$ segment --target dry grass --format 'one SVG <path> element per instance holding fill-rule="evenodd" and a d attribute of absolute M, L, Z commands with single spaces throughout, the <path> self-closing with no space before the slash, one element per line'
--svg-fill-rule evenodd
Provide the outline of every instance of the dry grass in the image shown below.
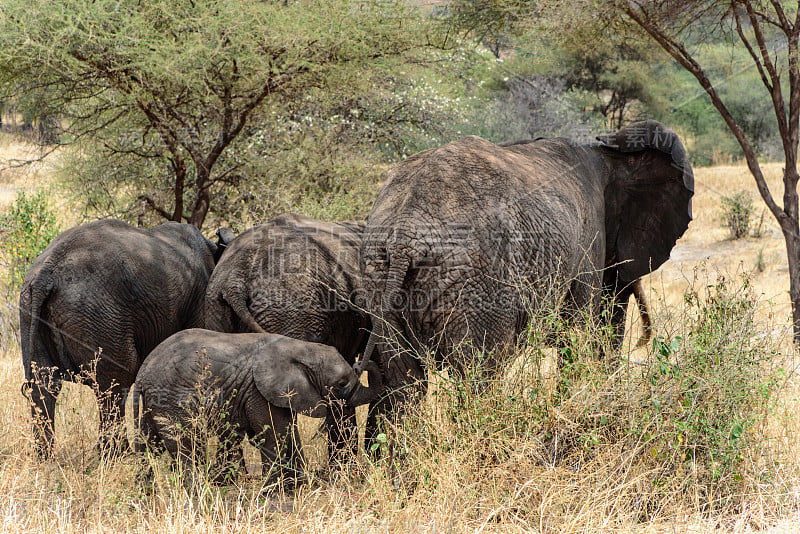
<path fill-rule="evenodd" d="M 694 270 L 699 267 L 704 267 L 713 272 L 733 274 L 743 271 L 751 272 L 755 270 L 759 254 L 763 256 L 764 269 L 762 273 L 754 272 L 754 286 L 765 302 L 772 303 L 770 312 L 779 316 L 781 324 L 785 319 L 788 326 L 790 309 L 788 294 L 789 280 L 784 241 L 778 225 L 761 201 L 753 179 L 745 165 L 696 169 L 696 192 L 693 201 L 693 219 L 688 230 L 673 250 L 669 261 L 645 279 L 645 286 L 649 285 L 659 298 L 664 298 L 667 305 L 673 307 L 681 302 L 685 290 L 690 285 Z M 721 198 L 740 190 L 748 191 L 752 196 L 757 210 L 757 219 L 761 218 L 761 209 L 765 210 L 762 237 L 732 240 L 720 220 Z M 764 164 L 764 171 L 773 195 L 782 204 L 781 164 Z"/>
<path fill-rule="evenodd" d="M 320 472 L 291 498 L 263 497 L 259 477 L 249 476 L 234 486 L 209 489 L 201 500 L 190 498 L 163 459 L 152 460 L 156 480 L 151 494 L 135 482 L 142 460 L 131 455 L 109 462 L 100 461 L 95 450 L 97 411 L 89 388 L 66 384 L 57 407 L 55 460 L 41 463 L 33 457 L 28 406 L 18 389 L 23 375 L 19 348 L 13 343 L 0 349 L 0 520 L 4 532 L 395 532 L 754 532 L 796 532 L 800 523 L 800 487 L 796 383 L 790 382 L 770 416 L 757 431 L 764 439 L 737 464 L 741 479 L 731 478 L 727 486 L 699 483 L 707 475 L 699 467 L 688 469 L 664 450 L 653 452 L 653 443 L 667 443 L 662 436 L 636 440 L 622 433 L 629 421 L 606 427 L 592 422 L 599 406 L 639 413 L 647 387 L 627 389 L 633 376 L 653 363 L 652 355 L 642 348 L 630 356 L 644 363 L 607 370 L 601 362 L 590 362 L 573 376 L 569 393 L 555 401 L 553 394 L 556 373 L 535 344 L 520 351 L 520 364 L 509 367 L 504 384 L 492 384 L 483 393 L 457 395 L 457 383 L 444 376 L 433 381 L 431 395 L 391 435 L 404 454 L 395 462 L 360 460 L 341 471 Z M 735 279 L 741 271 L 753 271 L 758 251 L 763 249 L 764 271 L 752 274 L 752 286 L 763 297 L 756 311 L 763 345 L 787 344 L 788 284 L 782 237 L 768 214 L 766 236 L 730 242 L 715 213 L 720 193 L 742 189 L 755 190 L 744 166 L 698 169 L 693 224 L 673 252 L 673 258 L 647 280 L 659 335 L 670 337 L 682 333 L 691 313 L 684 304 L 684 293 L 713 284 L 718 272 Z M 302 423 L 312 468 L 321 469 L 324 445 L 315 435 L 316 422 L 306 419 Z M 539 373 L 546 375 L 541 414 L 530 405 L 510 402 L 510 395 L 529 396 Z M 0 186 L 35 187 L 47 182 L 42 169 L 35 179 L 0 174 Z M 1 152 L 17 154 L 25 148 L 7 140 L 0 142 Z M 769 165 L 768 177 L 778 184 L 780 165 Z M 736 488 L 716 499 L 708 488 Z M 596 431 L 596 445 L 584 441 Z"/>
<path fill-rule="evenodd" d="M 48 182 L 52 171 L 53 159 L 29 165 L 22 165 L 21 162 L 37 158 L 42 152 L 21 137 L 8 134 L 0 134 L 0 208 L 3 208 L 12 202 L 16 196 L 17 191 L 30 191 Z"/>

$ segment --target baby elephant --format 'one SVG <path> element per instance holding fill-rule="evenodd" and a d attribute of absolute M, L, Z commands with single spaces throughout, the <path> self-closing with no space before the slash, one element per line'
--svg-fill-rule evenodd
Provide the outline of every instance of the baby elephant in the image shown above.
<path fill-rule="evenodd" d="M 162 444 L 173 457 L 191 465 L 196 458 L 204 456 L 208 437 L 218 437 L 217 467 L 243 467 L 241 440 L 245 436 L 261 451 L 262 471 L 268 482 L 283 480 L 289 485 L 301 478 L 303 461 L 295 415 L 301 413 L 314 417 L 325 417 L 328 403 L 340 399 L 354 406 L 374 402 L 380 393 L 382 383 L 378 367 L 368 362 L 363 367 L 368 371 L 369 387 L 361 386 L 359 363 L 353 369 L 333 347 L 272 334 L 258 333 L 223 333 L 200 329 L 189 329 L 175 334 L 156 347 L 145 360 L 137 376 L 134 389 L 134 416 L 143 438 L 152 445 Z M 141 439 L 137 439 L 136 448 L 141 453 L 145 447 Z M 143 408 L 141 419 L 137 414 L 140 400 Z"/>

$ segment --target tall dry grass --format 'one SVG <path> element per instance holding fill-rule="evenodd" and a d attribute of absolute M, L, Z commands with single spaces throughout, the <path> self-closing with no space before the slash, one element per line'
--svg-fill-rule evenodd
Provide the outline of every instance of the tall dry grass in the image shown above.
<path fill-rule="evenodd" d="M 561 349 L 546 346 L 540 333 L 553 325 L 552 316 L 542 316 L 496 376 L 485 376 L 479 367 L 469 367 L 463 378 L 433 372 L 428 394 L 404 419 L 385 426 L 387 453 L 372 460 L 365 455 L 339 470 L 324 469 L 325 443 L 317 432 L 318 422 L 303 418 L 300 425 L 307 450 L 310 483 L 290 495 L 264 494 L 259 475 L 249 474 L 229 486 L 205 486 L 199 497 L 188 492 L 166 458 L 129 455 L 101 462 L 96 451 L 97 411 L 90 388 L 66 383 L 57 408 L 55 458 L 42 463 L 34 457 L 28 403 L 18 390 L 23 376 L 19 347 L 11 335 L 0 351 L 0 519 L 3 531 L 16 532 L 559 532 L 795 532 L 800 522 L 798 391 L 794 357 L 787 344 L 788 281 L 780 236 L 770 221 L 766 237 L 731 242 L 715 215 L 716 194 L 750 186 L 744 167 L 698 169 L 694 221 L 667 264 L 645 280 L 655 319 L 657 343 L 645 349 L 632 349 L 639 334 L 634 311 L 620 360 L 596 358 L 606 333 L 587 329 L 563 329 Z M 138 476 L 144 464 L 154 470 L 152 488 L 141 483 Z M 753 271 L 758 250 L 767 257 L 764 270 Z M 258 473 L 256 456 L 251 449 L 247 457 L 251 473 Z M 3 313 L 15 313 L 16 301 L 6 302 Z M 775 182 L 780 169 L 769 166 L 770 180 Z"/>

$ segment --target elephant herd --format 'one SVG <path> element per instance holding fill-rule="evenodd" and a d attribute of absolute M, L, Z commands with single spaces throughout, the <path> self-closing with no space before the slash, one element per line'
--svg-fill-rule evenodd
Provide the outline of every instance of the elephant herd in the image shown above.
<path fill-rule="evenodd" d="M 294 419 L 297 412 L 325 418 L 334 454 L 353 453 L 356 405 L 370 404 L 366 438 L 374 441 L 381 417 L 397 414 L 424 385 L 429 361 L 461 373 L 471 352 L 482 352 L 482 365 L 495 369 L 505 348 L 512 347 L 531 316 L 556 301 L 565 319 L 608 321 L 621 342 L 629 296 L 635 294 L 646 319 L 639 279 L 662 264 L 691 221 L 692 170 L 678 136 L 659 122 L 643 120 L 584 145 L 560 137 L 497 145 L 472 136 L 414 155 L 390 169 L 366 222 L 327 223 L 287 214 L 236 236 L 222 228 L 213 243 L 192 226 L 170 222 L 145 231 L 118 221 L 98 221 L 63 232 L 34 262 L 24 281 L 20 297 L 21 340 L 26 389 L 30 397 L 39 454 L 52 453 L 54 404 L 63 379 L 92 384 L 99 398 L 101 450 L 116 450 L 125 442 L 118 429 L 128 390 L 134 385 L 134 416 L 146 441 L 163 445 L 176 458 L 192 446 L 175 428 L 187 428 L 191 410 L 226 408 L 228 415 L 218 452 L 235 463 L 242 461 L 239 443 L 246 435 L 261 451 L 265 475 L 281 477 L 301 470 Z M 604 302 L 611 302 L 611 314 L 598 313 Z M 361 371 L 368 371 L 368 387 L 359 382 Z"/>

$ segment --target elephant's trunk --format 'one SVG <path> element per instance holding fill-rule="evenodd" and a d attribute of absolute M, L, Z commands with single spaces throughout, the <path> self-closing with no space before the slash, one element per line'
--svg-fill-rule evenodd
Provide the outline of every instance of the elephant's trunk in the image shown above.
<path fill-rule="evenodd" d="M 383 390 L 383 378 L 379 367 L 374 361 L 363 361 L 355 363 L 354 367 L 357 377 L 360 377 L 361 372 L 367 371 L 368 375 L 368 384 L 367 388 L 358 381 L 355 386 L 349 393 L 346 399 L 347 403 L 354 407 L 366 404 L 371 404 L 378 400 Z"/>
<path fill-rule="evenodd" d="M 364 351 L 361 361 L 367 362 L 371 361 L 372 355 L 376 345 L 376 339 L 382 336 L 382 321 L 377 320 L 373 320 L 374 327 L 370 333 L 367 344 Z"/>
<path fill-rule="evenodd" d="M 633 293 L 637 303 L 643 327 L 643 333 L 636 345 L 636 348 L 644 347 L 649 343 L 653 336 L 653 326 L 644 291 L 642 286 L 641 279 L 637 279 L 633 284 Z"/>

